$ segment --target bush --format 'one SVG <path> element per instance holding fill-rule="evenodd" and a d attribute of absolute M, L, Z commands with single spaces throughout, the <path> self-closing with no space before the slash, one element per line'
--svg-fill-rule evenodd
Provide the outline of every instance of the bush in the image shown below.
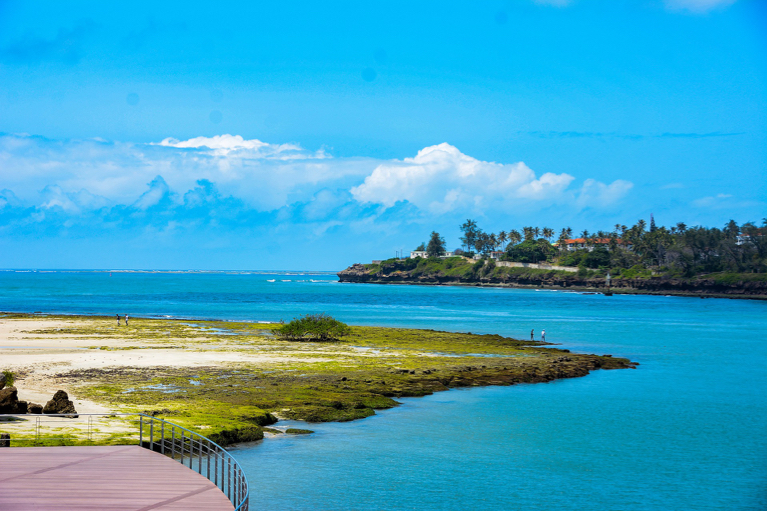
<path fill-rule="evenodd" d="M 15 381 L 15 377 L 14 373 L 8 370 L 3 370 L 1 375 L 0 376 L 0 380 L 4 380 L 4 385 L 8 387 L 13 386 L 13 385 Z"/>
<path fill-rule="evenodd" d="M 281 338 L 285 340 L 302 340 L 307 339 L 312 340 L 325 341 L 336 340 L 351 333 L 351 329 L 345 324 L 323 313 L 323 314 L 306 315 L 299 318 L 295 318 L 290 322 L 275 330 L 276 334 Z"/>

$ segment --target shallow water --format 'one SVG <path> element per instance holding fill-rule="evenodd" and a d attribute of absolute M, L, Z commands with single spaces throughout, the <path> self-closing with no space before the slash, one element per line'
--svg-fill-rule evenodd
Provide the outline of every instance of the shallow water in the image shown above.
<path fill-rule="evenodd" d="M 0 310 L 103 314 L 121 314 L 268 321 L 291 318 L 303 313 L 326 312 L 348 323 L 416 327 L 529 337 L 530 328 L 571 350 L 623 356 L 642 363 L 637 370 L 597 371 L 586 377 L 543 384 L 457 390 L 404 401 L 400 407 L 354 423 L 311 425 L 315 435 L 272 439 L 235 451 L 249 475 L 254 504 L 281 509 L 464 509 L 476 506 L 486 509 L 586 509 L 767 510 L 767 356 L 767 302 L 644 296 L 611 296 L 525 290 L 339 284 L 333 275 L 245 273 L 36 273 L 0 272 Z"/>

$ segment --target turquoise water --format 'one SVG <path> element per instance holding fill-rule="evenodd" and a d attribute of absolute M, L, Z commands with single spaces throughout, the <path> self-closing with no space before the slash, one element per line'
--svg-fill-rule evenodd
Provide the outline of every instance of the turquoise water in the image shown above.
<path fill-rule="evenodd" d="M 637 370 L 597 371 L 586 377 L 543 384 L 449 391 L 418 399 L 403 399 L 400 407 L 354 423 L 312 425 L 315 435 L 272 439 L 234 451 L 249 474 L 253 501 L 259 507 L 296 510 L 457 509 L 586 509 L 767 510 L 767 302 L 737 300 L 595 295 L 540 291 L 339 284 L 333 275 L 312 274 L 218 273 L 30 273 L 0 272 L 0 310 L 264 320 L 288 319 L 307 312 L 327 312 L 349 323 L 419 327 L 528 337 L 531 328 L 547 330 L 547 339 L 571 350 L 624 356 L 641 363 Z"/>

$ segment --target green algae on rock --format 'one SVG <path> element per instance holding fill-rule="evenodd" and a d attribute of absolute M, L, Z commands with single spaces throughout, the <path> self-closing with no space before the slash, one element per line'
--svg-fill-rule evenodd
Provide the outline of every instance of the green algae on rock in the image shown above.
<path fill-rule="evenodd" d="M 634 368 L 636 364 L 624 358 L 572 353 L 533 341 L 524 341 L 501 336 L 413 329 L 355 326 L 340 340 L 318 342 L 285 340 L 273 335 L 279 324 L 133 318 L 130 329 L 112 327 L 110 318 L 88 317 L 64 318 L 72 324 L 63 329 L 41 328 L 26 333 L 33 335 L 80 337 L 90 348 L 88 358 L 100 356 L 109 362 L 92 361 L 92 367 L 62 370 L 51 377 L 55 383 L 74 394 L 121 412 L 143 412 L 164 417 L 192 430 L 196 430 L 224 445 L 263 438 L 263 428 L 282 418 L 316 422 L 357 420 L 398 405 L 395 398 L 420 396 L 459 387 L 545 382 L 561 378 L 585 376 L 594 369 Z M 145 354 L 150 362 L 133 363 Z M 48 317 L 48 321 L 62 321 L 62 317 Z"/>

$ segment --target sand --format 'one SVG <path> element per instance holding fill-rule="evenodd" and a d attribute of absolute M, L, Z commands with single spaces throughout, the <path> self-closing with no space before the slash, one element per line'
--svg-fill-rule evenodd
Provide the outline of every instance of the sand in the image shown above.
<path fill-rule="evenodd" d="M 19 392 L 19 399 L 44 404 L 60 389 L 68 392 L 79 413 L 101 413 L 113 411 L 101 405 L 78 396 L 76 390 L 57 380 L 54 375 L 77 370 L 115 368 L 182 367 L 211 366 L 234 363 L 251 363 L 263 365 L 279 364 L 283 362 L 301 360 L 301 353 L 294 353 L 284 355 L 239 351 L 227 345 L 201 346 L 188 339 L 163 338 L 163 342 L 175 346 L 164 349 L 149 341 L 139 341 L 125 337 L 102 337 L 95 335 L 81 336 L 62 333 L 38 333 L 37 330 L 75 327 L 84 325 L 82 320 L 75 319 L 45 318 L 21 319 L 0 317 L 0 370 L 9 370 L 17 374 L 16 386 Z M 98 347 L 134 349 L 107 350 Z"/>

